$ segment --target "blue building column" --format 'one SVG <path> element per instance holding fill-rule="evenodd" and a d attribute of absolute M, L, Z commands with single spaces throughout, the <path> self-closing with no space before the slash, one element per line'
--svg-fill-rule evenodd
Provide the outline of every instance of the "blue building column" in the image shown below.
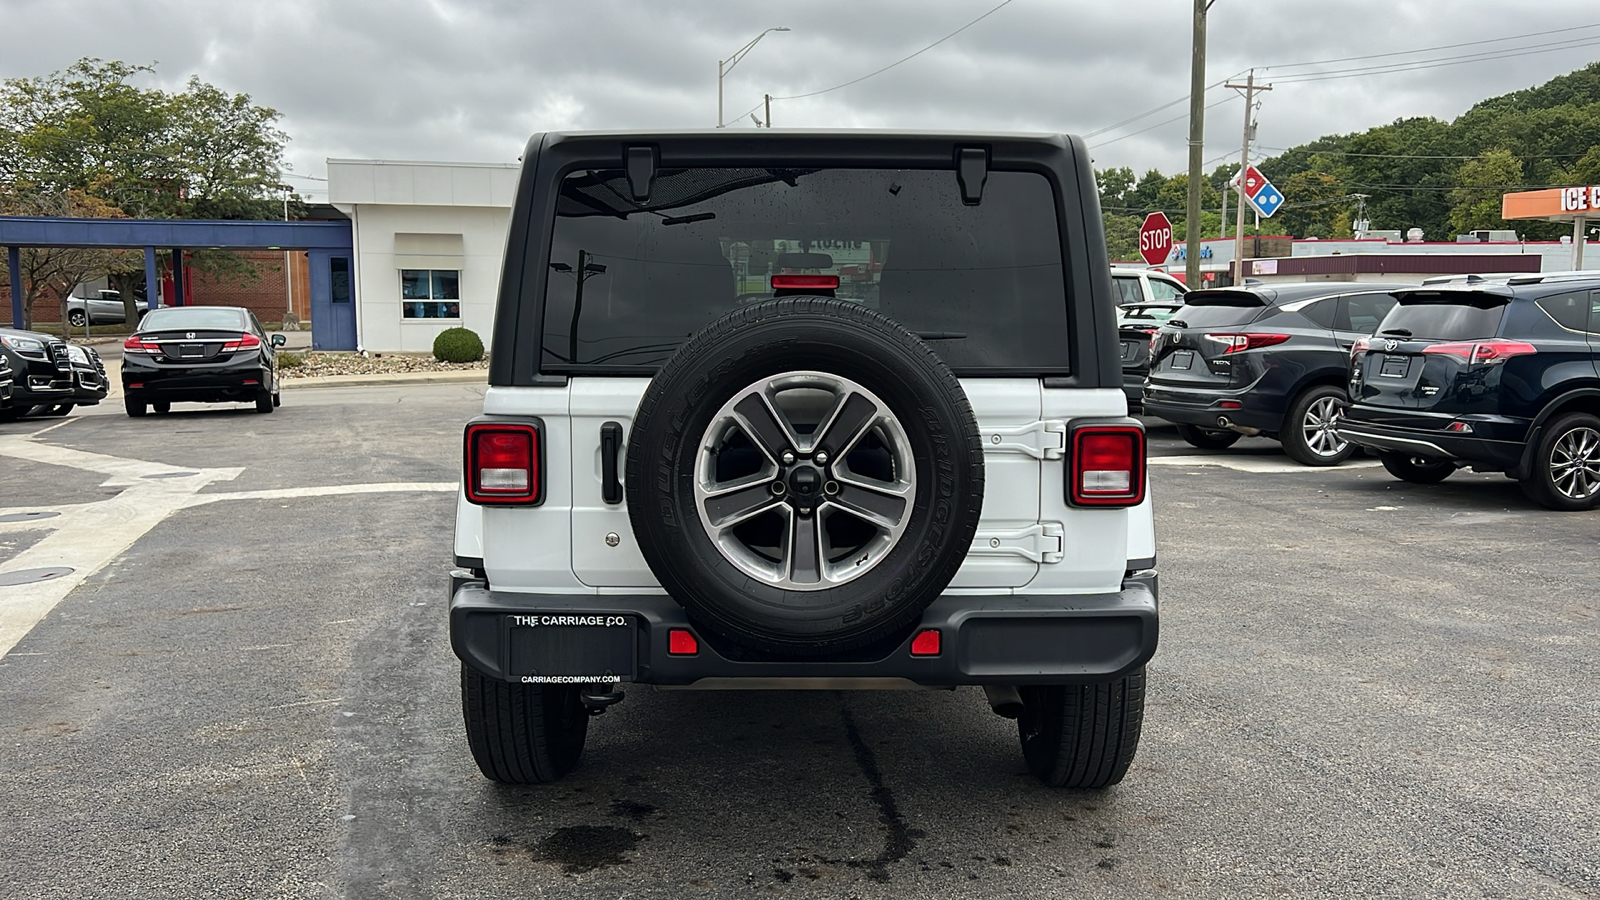
<path fill-rule="evenodd" d="M 153 310 L 157 308 L 160 297 L 160 288 L 157 265 L 156 249 L 147 245 L 144 249 L 144 263 L 147 299 L 147 310 Z"/>
<path fill-rule="evenodd" d="M 172 257 L 172 274 L 174 286 L 173 306 L 180 307 L 185 306 L 187 301 L 184 289 L 184 277 L 183 250 L 174 247 L 171 251 Z"/>
<path fill-rule="evenodd" d="M 23 293 L 20 258 L 20 247 L 8 247 L 8 272 L 12 310 L 12 327 L 19 329 L 24 328 Z"/>

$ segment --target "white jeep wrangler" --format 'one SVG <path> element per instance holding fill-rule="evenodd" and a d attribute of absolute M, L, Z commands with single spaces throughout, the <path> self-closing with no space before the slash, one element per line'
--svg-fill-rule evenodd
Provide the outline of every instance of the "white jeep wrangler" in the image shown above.
<path fill-rule="evenodd" d="M 1136 751 L 1144 705 L 1145 665 L 1157 648 L 1157 574 L 1142 425 L 1126 416 L 1113 298 L 1090 159 L 1081 140 L 1060 136 L 722 132 L 537 135 L 528 143 L 504 260 L 484 414 L 466 426 L 450 617 L 470 749 L 485 776 L 509 784 L 554 781 L 577 765 L 590 717 L 621 699 L 624 682 L 691 688 L 947 689 L 982 685 L 995 712 L 1016 719 L 1029 768 L 1050 785 L 1098 788 L 1121 781 Z"/>

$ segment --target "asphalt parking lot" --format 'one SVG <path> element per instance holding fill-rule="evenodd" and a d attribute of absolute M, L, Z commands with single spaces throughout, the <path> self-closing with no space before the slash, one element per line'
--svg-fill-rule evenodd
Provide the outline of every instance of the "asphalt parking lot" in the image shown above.
<path fill-rule="evenodd" d="M 289 390 L 275 415 L 197 406 L 133 421 L 115 405 L 0 426 L 0 513 L 59 512 L 0 525 L 0 571 L 59 564 L 74 573 L 0 593 L 0 897 L 1045 897 L 1600 897 L 1600 514 L 1556 514 L 1534 506 L 1504 477 L 1459 473 L 1437 487 L 1405 486 L 1363 457 L 1335 470 L 1302 469 L 1259 438 L 1215 454 L 1191 450 L 1167 426 L 1151 428 L 1163 606 L 1162 647 L 1152 665 L 1143 746 L 1124 784 L 1101 793 L 1049 791 L 1024 771 L 1013 724 L 989 714 L 980 692 L 747 694 L 628 690 L 628 700 L 594 721 L 583 766 L 559 785 L 511 790 L 482 779 L 466 751 L 444 618 L 460 428 L 482 401 L 478 384 Z"/>

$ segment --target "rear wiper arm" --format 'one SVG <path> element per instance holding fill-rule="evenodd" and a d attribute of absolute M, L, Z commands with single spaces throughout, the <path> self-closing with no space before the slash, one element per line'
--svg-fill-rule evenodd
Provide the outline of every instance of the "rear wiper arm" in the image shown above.
<path fill-rule="evenodd" d="M 1382 334 L 1390 334 L 1408 337 L 1413 336 L 1413 332 L 1411 330 L 1403 328 L 1398 328 L 1394 329 L 1387 329 L 1380 332 Z"/>
<path fill-rule="evenodd" d="M 1190 327 L 1187 322 L 1175 319 L 1170 319 L 1167 324 L 1177 328 L 1186 328 Z"/>

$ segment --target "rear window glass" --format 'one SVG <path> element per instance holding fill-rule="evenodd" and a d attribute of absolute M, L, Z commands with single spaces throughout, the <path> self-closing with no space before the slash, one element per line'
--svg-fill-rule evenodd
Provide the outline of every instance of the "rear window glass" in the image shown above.
<path fill-rule="evenodd" d="M 1426 340 L 1459 341 L 1493 337 L 1498 330 L 1505 308 L 1504 298 L 1481 298 L 1474 301 L 1466 299 L 1449 302 L 1409 302 L 1404 299 L 1390 311 L 1376 330 L 1379 335 L 1388 334 Z"/>
<path fill-rule="evenodd" d="M 1170 319 L 1170 324 L 1180 327 L 1197 328 L 1223 327 L 1244 324 L 1252 321 L 1263 312 L 1266 307 L 1258 303 L 1248 304 L 1244 302 L 1230 303 L 1212 300 L 1202 305 L 1188 304 L 1179 309 Z"/>
<path fill-rule="evenodd" d="M 140 322 L 140 331 L 184 329 L 225 329 L 237 331 L 247 331 L 244 316 L 236 309 L 192 307 L 179 309 L 160 309 L 149 312 Z"/>
<path fill-rule="evenodd" d="M 1143 293 L 1139 278 L 1135 276 L 1113 276 L 1113 284 L 1115 301 L 1118 305 L 1141 302 L 1147 299 Z"/>
<path fill-rule="evenodd" d="M 1536 301 L 1537 305 L 1563 328 L 1570 331 L 1579 332 L 1593 331 L 1600 323 L 1600 317 L 1593 316 L 1591 309 L 1596 299 L 1600 299 L 1600 291 L 1577 291 L 1540 298 Z"/>
<path fill-rule="evenodd" d="M 543 329 L 543 370 L 556 371 L 590 368 L 654 370 L 691 334 L 731 309 L 771 297 L 770 277 L 779 274 L 835 275 L 840 281 L 835 296 L 879 310 L 925 338 L 954 370 L 1067 371 L 1066 295 L 1054 196 L 1049 182 L 1042 174 L 990 171 L 979 206 L 963 205 L 954 171 L 917 170 L 702 168 L 658 170 L 649 200 L 635 203 L 623 170 L 585 171 L 564 179 L 553 233 Z"/>

